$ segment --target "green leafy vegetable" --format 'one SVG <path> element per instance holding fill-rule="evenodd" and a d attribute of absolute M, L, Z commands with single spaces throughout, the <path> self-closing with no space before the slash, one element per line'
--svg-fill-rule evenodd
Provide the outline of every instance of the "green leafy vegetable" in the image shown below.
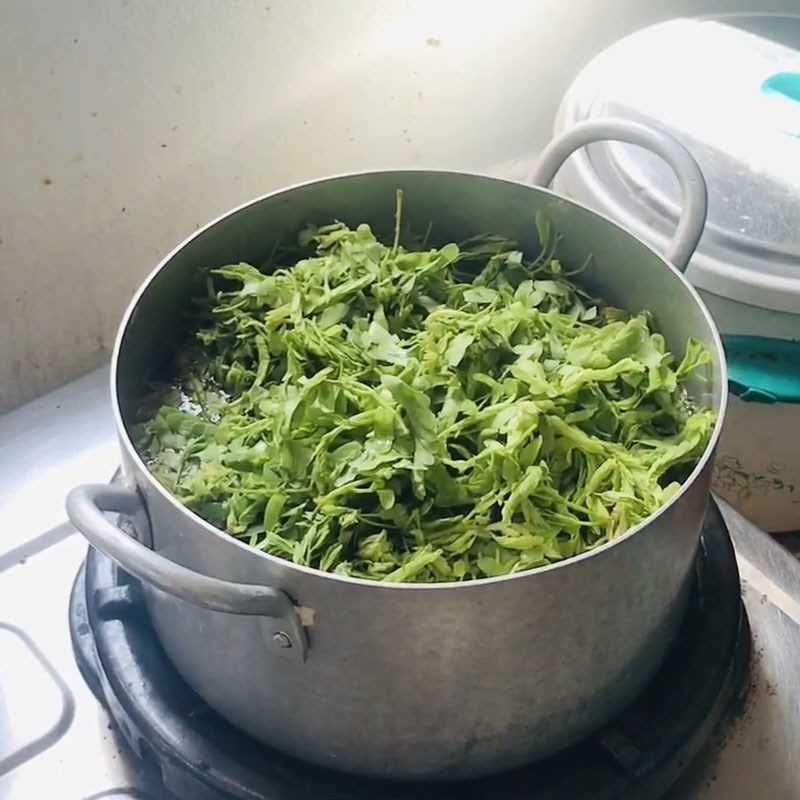
<path fill-rule="evenodd" d="M 399 212 L 393 245 L 383 245 L 366 224 L 351 229 L 340 223 L 304 230 L 300 242 L 314 251 L 292 266 L 266 274 L 244 263 L 211 271 L 210 298 L 202 308 L 196 338 L 177 355 L 170 390 L 157 396 L 161 407 L 138 428 L 137 444 L 151 471 L 183 504 L 250 546 L 291 561 L 340 574 L 385 581 L 457 581 L 521 572 L 575 556 L 622 535 L 655 511 L 677 491 L 679 478 L 703 453 L 715 421 L 712 411 L 692 408 L 682 383 L 711 358 L 700 344 L 691 340 L 679 366 L 645 314 L 630 315 L 595 301 L 573 283 L 554 256 L 556 238 L 547 219 L 536 219 L 543 250 L 533 262 L 500 237 L 480 237 L 463 244 L 416 251 L 399 246 Z"/>

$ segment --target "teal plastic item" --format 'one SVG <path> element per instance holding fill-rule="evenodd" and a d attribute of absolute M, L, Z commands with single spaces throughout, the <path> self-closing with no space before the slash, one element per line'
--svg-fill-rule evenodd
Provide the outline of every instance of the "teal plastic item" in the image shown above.
<path fill-rule="evenodd" d="M 800 73 L 794 72 L 781 72 L 773 75 L 764 81 L 762 85 L 762 91 L 769 94 L 779 94 L 790 100 L 800 103 Z"/>
<path fill-rule="evenodd" d="M 763 403 L 800 403 L 800 341 L 742 335 L 723 335 L 722 339 L 728 363 L 730 391 L 743 401 Z"/>

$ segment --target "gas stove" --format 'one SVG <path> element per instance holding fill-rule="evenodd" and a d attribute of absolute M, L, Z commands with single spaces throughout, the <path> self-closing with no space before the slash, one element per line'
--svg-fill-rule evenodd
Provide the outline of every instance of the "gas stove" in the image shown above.
<path fill-rule="evenodd" d="M 252 740 L 225 721 L 185 684 L 160 646 L 147 611 L 141 584 L 98 552 L 90 550 L 76 578 L 70 600 L 69 621 L 74 651 L 80 670 L 96 697 L 105 705 L 131 749 L 131 754 L 156 790 L 164 786 L 179 800 L 245 800 L 249 798 L 343 800 L 486 800 L 500 795 L 507 800 L 652 800 L 663 795 L 705 743 L 712 728 L 743 695 L 751 651 L 751 637 L 739 590 L 739 577 L 733 548 L 720 511 L 713 505 L 707 515 L 696 564 L 692 596 L 684 622 L 668 658 L 650 685 L 625 711 L 593 735 L 558 755 L 499 776 L 453 784 L 392 784 L 339 774 L 298 762 Z"/>
<path fill-rule="evenodd" d="M 0 418 L 0 522 L 3 532 L 0 556 L 0 800 L 87 800 L 135 798 L 162 800 L 169 795 L 153 778 L 154 756 L 133 752 L 112 718 L 83 679 L 73 652 L 69 623 L 70 595 L 76 645 L 89 634 L 88 620 L 75 618 L 75 598 L 80 597 L 83 577 L 79 574 L 87 553 L 85 541 L 64 521 L 63 496 L 74 483 L 107 480 L 116 465 L 116 444 L 107 395 L 107 370 L 102 370 Z M 720 506 L 734 546 L 742 587 L 742 596 L 751 631 L 752 650 L 741 698 L 734 669 L 713 731 L 701 731 L 706 743 L 665 797 L 741 800 L 762 796 L 775 800 L 800 798 L 800 767 L 794 757 L 800 743 L 800 564 L 789 553 L 726 506 Z M 696 690 L 683 696 L 680 718 L 687 718 L 689 697 L 695 700 L 707 671 L 691 660 L 688 650 L 674 672 Z M 351 786 L 323 792 L 307 774 L 294 794 L 279 786 L 272 796 L 287 800 L 295 797 L 354 796 Z M 630 739 L 612 738 L 601 744 L 617 763 L 630 758 Z M 728 591 L 706 598 L 717 614 L 738 606 Z M 96 580 L 112 578 L 114 570 L 90 559 L 88 573 Z M 358 797 L 386 797 L 385 790 L 361 788 Z M 653 739 L 661 739 L 668 721 L 653 721 Z M 719 620 L 707 630 L 717 637 L 727 629 Z M 548 794 L 529 795 L 554 800 L 564 796 L 556 787 Z M 489 786 L 481 796 L 496 796 L 502 785 Z M 685 663 L 685 674 L 697 674 L 697 682 L 687 681 L 679 666 Z M 281 763 L 277 771 L 294 768 L 301 777 L 304 769 Z M 125 727 L 130 722 L 114 708 L 114 716 Z M 94 689 L 108 703 L 108 698 L 95 682 Z M 137 680 L 135 671 L 125 671 L 126 677 Z M 165 697 L 179 697 L 177 688 Z"/>

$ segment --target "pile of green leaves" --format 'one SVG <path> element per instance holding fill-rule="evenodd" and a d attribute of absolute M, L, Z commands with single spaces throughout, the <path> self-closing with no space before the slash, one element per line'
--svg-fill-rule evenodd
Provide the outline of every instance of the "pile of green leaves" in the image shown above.
<path fill-rule="evenodd" d="M 710 360 L 707 351 L 692 340 L 678 365 L 644 313 L 631 316 L 594 301 L 571 281 L 554 257 L 555 237 L 542 218 L 536 220 L 544 250 L 532 261 L 495 236 L 418 251 L 381 243 L 365 224 L 353 230 L 340 223 L 305 231 L 300 239 L 311 255 L 268 275 L 245 263 L 212 270 L 196 336 L 175 360 L 172 389 L 159 395 L 160 406 L 138 429 L 138 447 L 155 477 L 187 507 L 248 545 L 293 562 L 344 575 L 383 581 L 455 581 L 516 573 L 570 558 L 616 538 L 654 512 L 678 490 L 680 477 L 703 453 L 715 421 L 712 411 L 693 409 L 682 386 L 689 373 Z"/>

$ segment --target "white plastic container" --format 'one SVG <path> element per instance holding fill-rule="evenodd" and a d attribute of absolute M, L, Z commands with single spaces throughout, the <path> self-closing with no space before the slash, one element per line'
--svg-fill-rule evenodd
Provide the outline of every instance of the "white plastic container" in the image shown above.
<path fill-rule="evenodd" d="M 800 18 L 739 16 L 668 22 L 639 31 L 608 48 L 585 68 L 565 95 L 556 120 L 556 134 L 587 118 L 618 117 L 630 119 L 670 132 L 692 152 L 704 172 L 709 188 L 709 217 L 706 231 L 685 273 L 700 291 L 724 337 L 732 378 L 730 410 L 717 461 L 715 489 L 745 515 L 770 532 L 800 530 L 800 114 Z M 554 188 L 610 216 L 663 252 L 678 220 L 679 190 L 673 175 L 656 159 L 633 145 L 601 142 L 575 154 L 560 172 Z"/>

